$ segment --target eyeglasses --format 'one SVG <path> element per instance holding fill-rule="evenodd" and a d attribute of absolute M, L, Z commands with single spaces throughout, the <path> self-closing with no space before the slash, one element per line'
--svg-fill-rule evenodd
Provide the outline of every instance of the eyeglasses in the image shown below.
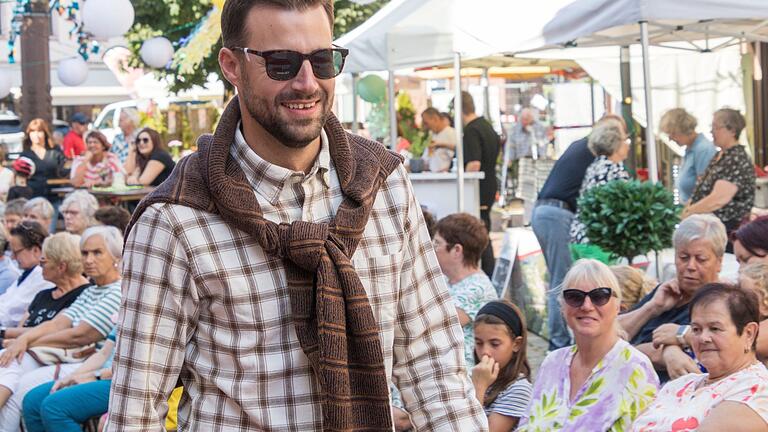
<path fill-rule="evenodd" d="M 136 139 L 136 143 L 150 143 L 151 141 L 151 139 L 147 137 L 142 137 L 144 138 L 138 138 Z"/>
<path fill-rule="evenodd" d="M 278 81 L 286 81 L 295 78 L 298 74 L 305 60 L 309 61 L 315 77 L 324 80 L 333 78 L 339 75 L 344 67 L 345 59 L 349 52 L 347 49 L 338 47 L 319 49 L 306 54 L 290 50 L 259 51 L 243 47 L 233 47 L 232 50 L 242 51 L 248 59 L 247 53 L 264 58 L 267 75 L 272 79 Z"/>
<path fill-rule="evenodd" d="M 563 299 L 567 305 L 576 308 L 581 307 L 584 303 L 587 296 L 589 297 L 592 304 L 596 306 L 605 306 L 613 295 L 613 289 L 605 287 L 599 287 L 601 288 L 596 288 L 588 292 L 576 289 L 569 289 L 563 290 Z"/>
<path fill-rule="evenodd" d="M 24 248 L 17 249 L 15 250 L 11 250 L 12 256 L 17 256 L 22 252 L 28 249 L 29 248 L 24 247 Z"/>

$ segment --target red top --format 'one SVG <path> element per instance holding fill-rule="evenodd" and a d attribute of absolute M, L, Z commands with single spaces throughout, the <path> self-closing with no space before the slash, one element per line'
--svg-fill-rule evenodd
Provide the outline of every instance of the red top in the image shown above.
<path fill-rule="evenodd" d="M 67 159 L 72 159 L 77 156 L 85 152 L 86 148 L 85 144 L 81 136 L 74 132 L 75 131 L 70 130 L 65 136 L 63 140 L 62 146 L 64 154 Z"/>

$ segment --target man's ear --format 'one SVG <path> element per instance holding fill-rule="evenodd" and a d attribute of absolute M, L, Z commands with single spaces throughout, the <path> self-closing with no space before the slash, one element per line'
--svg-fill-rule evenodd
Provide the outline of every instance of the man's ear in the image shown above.
<path fill-rule="evenodd" d="M 237 53 L 229 48 L 223 47 L 219 50 L 218 59 L 219 64 L 225 79 L 235 87 L 239 88 L 242 74 L 242 65 Z"/>

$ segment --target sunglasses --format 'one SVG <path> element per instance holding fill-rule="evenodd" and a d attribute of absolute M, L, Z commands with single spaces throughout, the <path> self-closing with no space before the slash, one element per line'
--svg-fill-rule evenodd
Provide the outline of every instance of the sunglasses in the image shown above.
<path fill-rule="evenodd" d="M 278 81 L 286 81 L 295 78 L 298 74 L 305 60 L 309 61 L 315 77 L 324 80 L 334 78 L 342 72 L 346 56 L 350 53 L 347 49 L 338 47 L 319 49 L 306 54 L 290 50 L 259 51 L 243 47 L 233 47 L 232 50 L 242 51 L 248 59 L 247 53 L 264 58 L 266 74 L 272 79 Z"/>
<path fill-rule="evenodd" d="M 587 296 L 589 297 L 592 304 L 596 306 L 603 306 L 608 303 L 608 302 L 613 295 L 613 289 L 605 287 L 599 287 L 601 288 L 596 288 L 588 292 L 576 289 L 567 289 L 562 291 L 563 299 L 567 305 L 576 308 L 581 307 L 584 303 Z"/>
<path fill-rule="evenodd" d="M 143 138 L 138 138 L 136 139 L 136 143 L 150 143 L 151 141 L 151 139 L 146 137 L 141 137 Z"/>

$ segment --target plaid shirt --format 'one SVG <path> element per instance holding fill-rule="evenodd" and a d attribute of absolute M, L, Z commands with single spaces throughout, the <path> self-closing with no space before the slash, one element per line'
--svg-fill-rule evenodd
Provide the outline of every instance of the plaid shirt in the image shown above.
<path fill-rule="evenodd" d="M 167 399 L 181 375 L 186 393 L 179 407 L 180 431 L 224 431 L 269 430 L 306 431 L 323 429 L 319 387 L 298 341 L 292 321 L 285 271 L 281 259 L 266 255 L 255 239 L 227 225 L 219 216 L 172 204 L 155 204 L 145 211 L 127 239 L 124 267 L 124 295 L 110 405 L 109 431 L 134 431 L 160 430 L 167 410 Z M 462 331 L 443 279 L 421 213 L 402 165 L 388 178 L 379 191 L 361 242 L 352 260 L 370 299 L 373 312 L 379 321 L 387 373 L 398 388 L 418 430 L 486 431 L 487 420 L 464 370 Z M 250 149 L 238 129 L 231 152 L 255 190 L 265 218 L 276 223 L 299 220 L 330 221 L 343 196 L 323 132 L 322 147 L 314 165 L 307 175 L 267 163 Z"/>

